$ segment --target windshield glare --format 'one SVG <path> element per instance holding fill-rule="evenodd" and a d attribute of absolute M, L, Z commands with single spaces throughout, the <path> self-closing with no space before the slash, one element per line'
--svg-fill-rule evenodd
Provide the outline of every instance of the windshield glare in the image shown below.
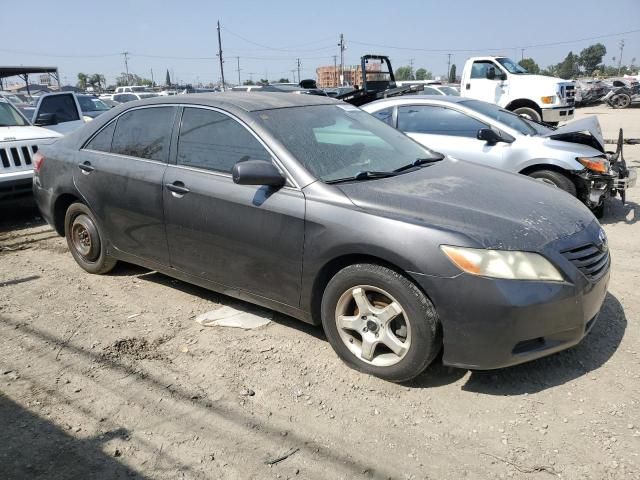
<path fill-rule="evenodd" d="M 460 103 L 475 111 L 493 119 L 498 122 L 502 123 L 524 135 L 532 136 L 546 133 L 552 130 L 543 125 L 530 121 L 519 115 L 501 108 L 496 105 L 476 100 L 466 100 Z"/>
<path fill-rule="evenodd" d="M 414 162 L 420 158 L 440 158 L 440 156 L 428 150 L 398 131 L 357 108 L 349 105 L 320 105 L 259 111 L 254 114 L 259 120 L 296 158 L 313 175 L 326 182 L 353 177 L 364 171 L 391 172 Z"/>
<path fill-rule="evenodd" d="M 528 74 L 529 72 L 524 68 L 510 59 L 508 58 L 497 58 L 497 60 L 509 73 L 516 74 Z"/>
<path fill-rule="evenodd" d="M 28 125 L 28 123 L 13 106 L 4 98 L 0 98 L 0 127 L 13 126 L 24 126 Z"/>

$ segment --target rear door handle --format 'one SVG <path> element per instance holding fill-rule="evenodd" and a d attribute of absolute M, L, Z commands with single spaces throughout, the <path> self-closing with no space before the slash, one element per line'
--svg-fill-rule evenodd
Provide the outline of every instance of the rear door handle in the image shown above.
<path fill-rule="evenodd" d="M 78 165 L 78 167 L 82 172 L 83 174 L 87 175 L 94 171 L 95 167 L 92 166 L 90 162 L 86 161 Z"/>
<path fill-rule="evenodd" d="M 190 190 L 184 186 L 185 185 L 181 182 L 176 182 L 172 183 L 168 183 L 164 186 L 175 195 L 173 196 L 181 196 L 186 194 L 190 192 Z"/>

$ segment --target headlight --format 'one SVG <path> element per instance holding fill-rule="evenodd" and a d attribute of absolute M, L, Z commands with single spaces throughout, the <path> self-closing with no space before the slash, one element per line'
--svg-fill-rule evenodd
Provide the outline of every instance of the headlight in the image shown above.
<path fill-rule="evenodd" d="M 555 96 L 544 96 L 546 97 L 541 97 L 541 102 L 544 104 L 553 104 L 555 101 Z"/>
<path fill-rule="evenodd" d="M 441 250 L 457 267 L 469 274 L 503 279 L 549 281 L 564 281 L 561 273 L 546 259 L 541 255 L 529 252 L 500 250 L 479 249 L 441 245 Z"/>
<path fill-rule="evenodd" d="M 576 160 L 580 163 L 586 168 L 592 171 L 599 173 L 608 173 L 610 168 L 610 163 L 606 160 L 601 158 L 595 157 L 591 158 L 587 157 L 577 157 Z"/>

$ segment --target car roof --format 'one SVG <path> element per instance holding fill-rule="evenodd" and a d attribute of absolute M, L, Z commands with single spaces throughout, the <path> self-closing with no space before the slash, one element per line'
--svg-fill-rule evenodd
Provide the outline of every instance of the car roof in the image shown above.
<path fill-rule="evenodd" d="M 155 97 L 141 101 L 137 105 L 170 104 L 190 104 L 216 107 L 234 107 L 248 112 L 271 109 L 328 104 L 337 104 L 342 103 L 325 96 L 311 95 L 295 95 L 283 92 L 235 92 L 189 94 L 176 96 Z"/>
<path fill-rule="evenodd" d="M 469 100 L 469 98 L 457 96 L 437 95 L 403 95 L 401 96 L 391 97 L 384 99 L 378 100 L 369 104 L 364 105 L 366 106 L 371 105 L 394 104 L 397 102 L 417 101 L 422 100 L 441 103 L 462 103 Z"/>

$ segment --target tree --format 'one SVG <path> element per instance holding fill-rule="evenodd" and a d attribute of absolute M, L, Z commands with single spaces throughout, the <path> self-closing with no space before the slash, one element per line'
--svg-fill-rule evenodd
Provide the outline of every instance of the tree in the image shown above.
<path fill-rule="evenodd" d="M 574 78 L 579 71 L 579 56 L 571 52 L 570 51 L 563 61 L 557 65 L 557 75 L 561 78 L 565 79 L 569 79 Z"/>
<path fill-rule="evenodd" d="M 432 73 L 424 68 L 420 68 L 416 70 L 415 75 L 415 79 L 418 80 L 428 80 L 432 79 Z"/>
<path fill-rule="evenodd" d="M 77 74 L 78 81 L 76 86 L 82 90 L 86 90 L 89 76 L 86 74 L 81 72 Z"/>
<path fill-rule="evenodd" d="M 414 80 L 415 80 L 415 78 L 412 73 L 412 68 L 409 66 L 402 66 L 397 69 L 395 73 L 395 79 L 399 81 Z"/>
<path fill-rule="evenodd" d="M 170 75 L 168 69 L 166 70 L 165 85 L 167 86 L 171 86 L 171 80 Z"/>
<path fill-rule="evenodd" d="M 532 74 L 536 74 L 540 73 L 540 68 L 536 62 L 531 58 L 525 58 L 518 62 L 518 63 L 521 67 L 525 68 L 528 72 Z"/>
<path fill-rule="evenodd" d="M 278 83 L 290 83 L 288 78 L 283 78 L 285 77 L 278 79 Z"/>
<path fill-rule="evenodd" d="M 449 76 L 448 79 L 449 83 L 456 83 L 456 65 L 454 64 L 452 64 L 449 72 Z"/>
<path fill-rule="evenodd" d="M 116 78 L 116 85 L 118 86 L 137 85 L 152 86 L 152 80 L 141 77 L 136 74 L 130 73 L 128 74 L 123 72 L 121 75 Z"/>
<path fill-rule="evenodd" d="M 558 65 L 550 65 L 544 69 L 540 71 L 541 76 L 542 75 L 549 76 L 558 76 Z"/>
<path fill-rule="evenodd" d="M 269 84 L 269 80 L 267 79 L 260 79 L 258 82 L 258 84 L 263 85 L 267 85 Z"/>
<path fill-rule="evenodd" d="M 95 90 L 102 90 L 103 85 L 106 85 L 106 80 L 104 76 L 105 75 L 94 73 L 87 79 L 88 84 Z"/>
<path fill-rule="evenodd" d="M 255 83 L 251 80 L 245 80 L 243 83 L 243 85 L 252 86 L 250 85 L 255 85 Z"/>
<path fill-rule="evenodd" d="M 578 62 L 586 74 L 591 75 L 601 62 L 606 54 L 606 47 L 599 42 L 584 49 L 580 53 Z"/>

